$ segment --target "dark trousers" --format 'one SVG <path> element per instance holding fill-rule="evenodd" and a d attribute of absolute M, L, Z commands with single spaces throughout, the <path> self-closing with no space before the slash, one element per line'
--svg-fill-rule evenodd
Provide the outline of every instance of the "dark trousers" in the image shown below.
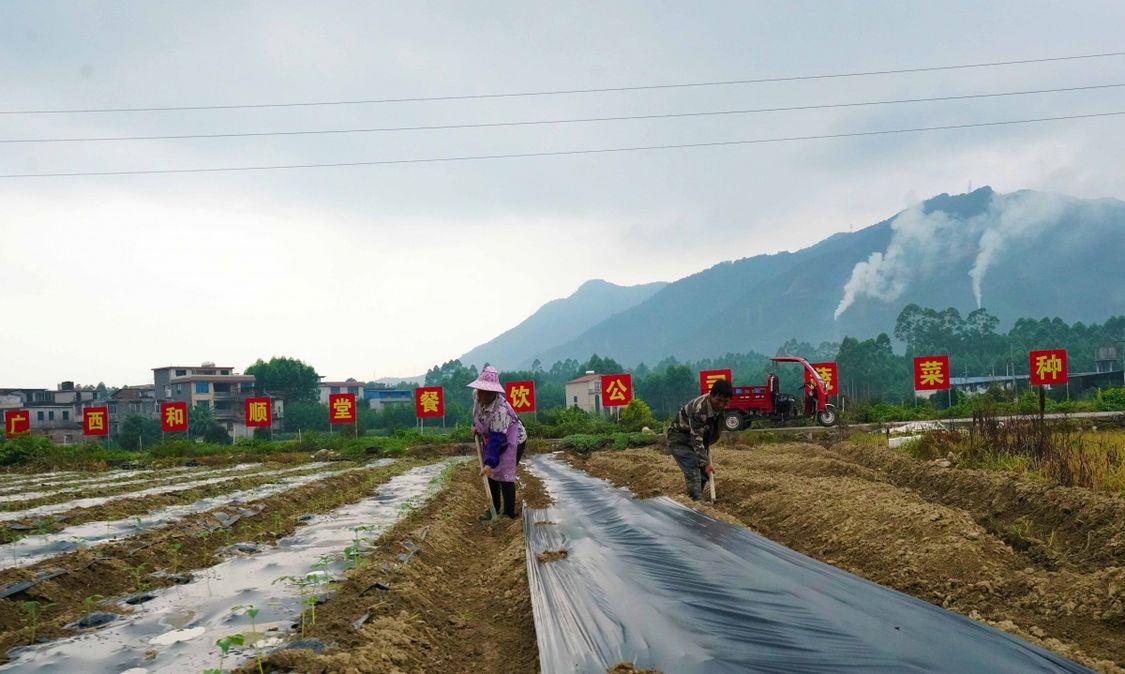
<path fill-rule="evenodd" d="M 515 505 L 515 499 L 516 493 L 515 482 L 501 482 L 489 478 L 488 483 L 491 494 L 493 506 L 498 514 L 502 513 L 507 516 L 512 518 L 516 518 Z M 503 511 L 501 508 L 501 500 L 503 496 Z"/>
<path fill-rule="evenodd" d="M 699 500 L 702 494 L 703 488 L 709 480 L 708 474 L 704 472 L 701 457 L 688 445 L 669 444 L 669 450 L 684 475 L 686 492 L 692 500 Z"/>

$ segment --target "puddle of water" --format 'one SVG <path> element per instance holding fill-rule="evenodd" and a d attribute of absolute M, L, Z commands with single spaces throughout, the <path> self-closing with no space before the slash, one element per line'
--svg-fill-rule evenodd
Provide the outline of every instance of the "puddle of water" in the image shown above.
<path fill-rule="evenodd" d="M 258 554 L 235 557 L 197 573 L 193 582 L 160 590 L 156 598 L 137 607 L 132 615 L 125 616 L 104 628 L 72 638 L 11 652 L 13 660 L 0 668 L 1 672 L 82 672 L 86 674 L 117 674 L 131 669 L 156 674 L 160 672 L 198 672 L 218 664 L 217 640 L 232 634 L 253 632 L 250 618 L 234 607 L 252 605 L 260 611 L 254 620 L 259 632 L 270 625 L 287 625 L 299 621 L 303 598 L 327 590 L 322 584 L 309 584 L 298 590 L 288 579 L 305 580 L 309 574 L 341 577 L 345 566 L 343 552 L 358 535 L 370 540 L 380 536 L 412 507 L 420 505 L 436 491 L 435 479 L 447 465 L 464 459 L 452 459 L 407 471 L 378 487 L 372 496 L 317 517 L 290 536 L 281 539 Z M 245 646 L 227 656 L 224 667 L 231 670 L 255 657 L 253 646 Z"/>
<path fill-rule="evenodd" d="M 95 521 L 72 526 L 55 533 L 43 535 L 32 535 L 0 547 L 0 569 L 24 567 L 76 549 L 131 537 L 151 528 L 167 525 L 190 515 L 229 505 L 247 502 L 290 490 L 333 475 L 387 465 L 394 461 L 390 459 L 382 459 L 365 465 L 341 470 L 329 469 L 310 474 L 287 478 L 254 488 L 206 498 L 187 504 L 161 508 L 136 517 L 107 521 Z"/>
<path fill-rule="evenodd" d="M 0 522 L 9 521 L 54 514 L 77 508 L 87 508 L 122 499 L 135 498 L 186 490 L 210 485 L 239 477 L 248 477 L 267 472 L 265 464 L 241 464 L 237 466 L 208 473 L 216 477 L 160 486 L 133 492 L 128 492 L 111 496 L 76 499 L 61 503 L 45 505 L 24 510 L 0 512 Z M 295 468 L 268 471 L 274 474 L 282 474 L 308 469 L 307 464 Z M 236 475 L 229 474 L 247 470 L 247 472 Z"/>

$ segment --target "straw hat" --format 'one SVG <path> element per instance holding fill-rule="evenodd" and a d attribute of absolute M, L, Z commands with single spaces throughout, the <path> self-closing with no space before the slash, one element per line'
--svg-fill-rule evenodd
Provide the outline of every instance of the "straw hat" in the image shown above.
<path fill-rule="evenodd" d="M 480 373 L 477 379 L 470 383 L 468 387 L 480 390 L 497 392 L 498 393 L 504 393 L 504 388 L 499 380 L 499 375 L 496 369 L 491 366 L 486 366 Z"/>

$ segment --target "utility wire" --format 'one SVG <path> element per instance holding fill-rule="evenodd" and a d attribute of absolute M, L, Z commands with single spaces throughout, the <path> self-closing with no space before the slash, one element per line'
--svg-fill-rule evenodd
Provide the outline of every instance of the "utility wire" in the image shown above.
<path fill-rule="evenodd" d="M 62 143 L 234 138 L 282 136 L 320 135 L 492 128 L 563 124 L 720 116 L 799 111 L 883 105 L 992 98 L 1107 89 L 1125 87 L 1125 83 L 1115 83 L 1061 88 L 916 98 L 778 107 L 640 115 L 477 123 L 364 128 L 194 134 L 136 136 L 18 139 L 0 139 L 0 144 Z"/>
<path fill-rule="evenodd" d="M 415 97 L 279 103 L 111 108 L 0 110 L 0 115 L 43 114 L 69 114 L 186 111 L 300 107 L 469 100 L 583 94 L 740 85 L 916 73 L 1043 63 L 1125 56 L 1125 51 L 1090 54 L 924 67 L 778 77 L 675 83 L 597 88 Z"/>
<path fill-rule="evenodd" d="M 1125 115 L 1124 110 L 1107 112 L 1062 116 L 936 126 L 830 134 L 692 143 L 625 147 L 518 153 L 347 162 L 227 167 L 51 173 L 1 174 L 0 179 L 58 177 L 141 175 L 203 173 L 370 166 L 433 163 L 600 154 L 692 148 L 730 146 L 847 138 L 999 126 L 1069 120 L 1101 118 Z"/>

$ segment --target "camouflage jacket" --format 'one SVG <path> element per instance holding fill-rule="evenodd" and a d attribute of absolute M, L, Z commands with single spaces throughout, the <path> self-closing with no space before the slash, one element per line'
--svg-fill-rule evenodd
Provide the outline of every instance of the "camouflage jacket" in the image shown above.
<path fill-rule="evenodd" d="M 709 453 L 709 446 L 719 439 L 721 432 L 721 413 L 713 408 L 708 395 L 702 395 L 687 402 L 679 411 L 676 418 L 668 430 L 668 439 L 670 444 L 688 445 L 705 459 Z"/>

